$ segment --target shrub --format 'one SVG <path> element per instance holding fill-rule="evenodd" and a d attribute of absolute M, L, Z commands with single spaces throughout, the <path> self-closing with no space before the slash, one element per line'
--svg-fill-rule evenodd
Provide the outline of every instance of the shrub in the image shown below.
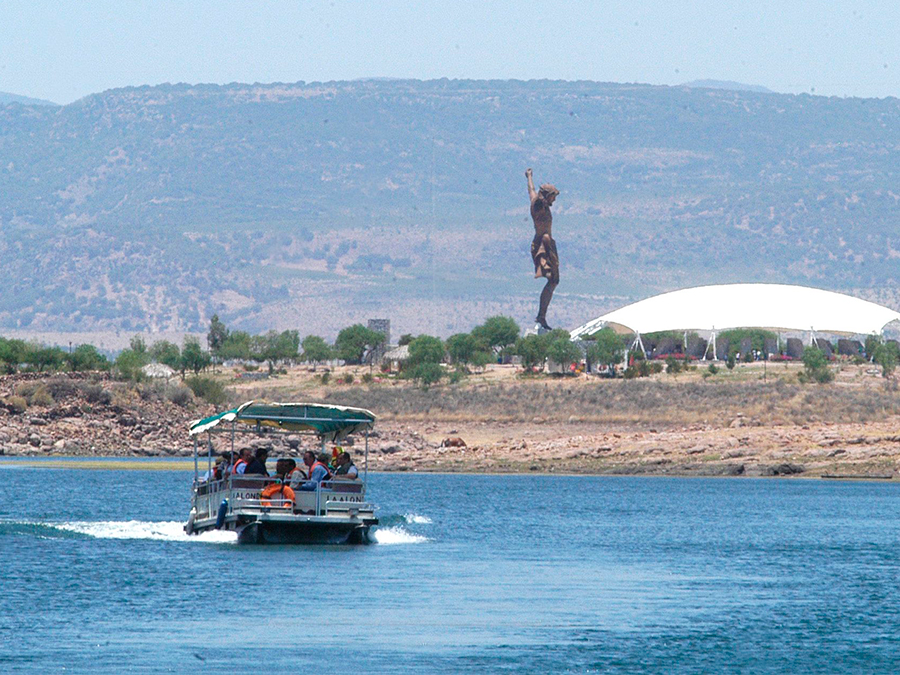
<path fill-rule="evenodd" d="M 16 394 L 26 400 L 28 405 L 51 406 L 54 402 L 53 397 L 48 389 L 43 383 L 35 381 L 20 383 L 16 388 Z"/>
<path fill-rule="evenodd" d="M 188 407 L 194 400 L 194 395 L 192 390 L 189 386 L 177 385 L 171 387 L 166 390 L 166 398 L 171 402 L 182 407 Z"/>
<path fill-rule="evenodd" d="M 15 396 L 10 396 L 5 399 L 5 405 L 9 411 L 15 414 L 23 414 L 27 408 L 27 402 L 25 398 L 21 396 L 13 395 Z"/>
<path fill-rule="evenodd" d="M 110 404 L 112 397 L 111 393 L 100 385 L 95 383 L 87 383 L 82 386 L 81 389 L 87 402 L 94 404 L 99 404 L 106 405 Z"/>
<path fill-rule="evenodd" d="M 639 377 L 648 377 L 651 373 L 651 366 L 649 362 L 645 359 L 639 362 L 637 367 Z M 657 363 L 653 365 L 658 365 Z"/>
<path fill-rule="evenodd" d="M 734 353 L 730 353 L 726 360 L 726 368 L 730 371 L 734 369 L 736 364 L 736 359 Z"/>
<path fill-rule="evenodd" d="M 61 377 L 56 378 L 52 378 L 46 381 L 46 385 L 52 396 L 56 399 L 68 398 L 77 395 L 79 388 L 76 382 L 67 378 Z"/>
<path fill-rule="evenodd" d="M 431 362 L 423 362 L 407 370 L 407 376 L 411 378 L 425 389 L 429 388 L 433 384 L 438 382 L 444 375 L 444 370 L 439 364 Z"/>
<path fill-rule="evenodd" d="M 362 375 L 361 379 L 363 383 L 367 384 L 371 384 L 372 383 L 374 378 L 372 374 L 368 372 L 367 372 Z"/>
<path fill-rule="evenodd" d="M 326 373 L 322 373 L 319 377 L 320 380 L 323 385 L 327 385 L 329 383 L 331 376 L 329 372 L 324 372 Z"/>
<path fill-rule="evenodd" d="M 248 363 L 244 363 L 242 366 L 245 372 L 255 372 L 259 370 L 259 366 L 256 364 Z"/>
<path fill-rule="evenodd" d="M 208 377 L 203 377 L 195 376 L 184 380 L 195 396 L 201 398 L 214 405 L 220 405 L 225 403 L 227 397 L 223 386 L 220 382 Z"/>
<path fill-rule="evenodd" d="M 462 381 L 466 377 L 467 373 L 461 369 L 457 368 L 449 373 L 448 379 L 451 384 L 456 384 Z"/>
<path fill-rule="evenodd" d="M 676 374 L 682 371 L 682 364 L 674 357 L 670 356 L 665 359 L 666 365 L 665 369 L 668 374 Z"/>
<path fill-rule="evenodd" d="M 626 379 L 633 379 L 639 376 L 639 370 L 634 366 L 627 366 L 623 373 L 623 377 Z"/>
<path fill-rule="evenodd" d="M 662 372 L 664 367 L 662 363 L 658 361 L 655 361 L 648 364 L 649 374 L 658 374 Z"/>
<path fill-rule="evenodd" d="M 714 375 L 718 373 L 719 369 L 716 365 L 711 363 L 708 367 L 707 370 L 710 375 Z"/>
<path fill-rule="evenodd" d="M 351 384 L 354 382 L 355 378 L 353 374 L 348 372 L 343 377 L 342 382 L 345 384 Z"/>

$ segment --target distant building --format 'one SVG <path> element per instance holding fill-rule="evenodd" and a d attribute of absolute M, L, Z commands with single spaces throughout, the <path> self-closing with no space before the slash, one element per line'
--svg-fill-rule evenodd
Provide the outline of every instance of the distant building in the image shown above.
<path fill-rule="evenodd" d="M 388 345 L 391 344 L 391 336 L 390 319 L 369 319 L 367 326 L 369 330 L 375 331 L 381 333 L 385 336 L 384 344 Z"/>
<path fill-rule="evenodd" d="M 379 362 L 391 344 L 391 336 L 390 319 L 369 319 L 367 325 L 368 329 L 383 334 L 385 339 L 381 346 L 373 351 L 370 357 L 373 364 Z"/>
<path fill-rule="evenodd" d="M 409 359 L 409 349 L 408 345 L 402 345 L 404 346 L 395 347 L 388 350 L 382 355 L 381 360 L 382 365 L 388 365 L 391 371 L 397 371 L 401 370 L 404 364 Z"/>
<path fill-rule="evenodd" d="M 142 367 L 142 372 L 144 376 L 153 379 L 170 379 L 175 375 L 175 371 L 170 367 L 164 364 L 156 363 L 151 363 Z"/>

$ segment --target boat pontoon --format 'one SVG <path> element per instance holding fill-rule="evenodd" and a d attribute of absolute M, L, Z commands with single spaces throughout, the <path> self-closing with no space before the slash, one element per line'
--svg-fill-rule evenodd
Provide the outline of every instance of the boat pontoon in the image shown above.
<path fill-rule="evenodd" d="M 194 477 L 189 518 L 184 530 L 190 535 L 216 529 L 236 531 L 239 543 L 364 543 L 368 541 L 369 528 L 378 523 L 373 506 L 365 500 L 368 452 L 368 434 L 374 425 L 375 415 L 364 409 L 329 405 L 298 403 L 258 403 L 251 401 L 235 409 L 223 412 L 192 423 L 189 431 L 194 440 Z M 293 500 L 284 498 L 284 492 L 270 493 L 279 480 L 263 476 L 229 475 L 220 480 L 202 480 L 199 471 L 201 434 L 207 435 L 208 476 L 212 476 L 213 456 L 213 434 L 228 434 L 233 453 L 237 433 L 264 435 L 283 433 L 316 435 L 323 451 L 327 442 L 340 442 L 353 432 L 365 432 L 364 468 L 361 479 L 323 481 L 310 491 L 296 490 Z"/>

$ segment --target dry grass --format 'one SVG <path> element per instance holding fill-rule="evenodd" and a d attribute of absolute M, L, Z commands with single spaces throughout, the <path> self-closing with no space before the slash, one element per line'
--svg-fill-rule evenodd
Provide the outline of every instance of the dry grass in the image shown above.
<path fill-rule="evenodd" d="M 569 422 L 573 421 L 671 426 L 698 424 L 726 427 L 739 413 L 757 424 L 769 426 L 881 421 L 900 413 L 900 392 L 880 378 L 867 373 L 864 368 L 845 366 L 834 385 L 801 385 L 796 382 L 796 369 L 769 370 L 768 381 L 761 381 L 762 372 L 749 367 L 706 379 L 697 371 L 675 378 L 664 374 L 650 379 L 628 380 L 525 378 L 512 376 L 498 377 L 491 372 L 456 385 L 445 384 L 425 391 L 400 382 L 325 386 L 300 378 L 277 380 L 234 391 L 234 400 L 261 399 L 276 400 L 309 399 L 368 408 L 385 420 L 417 422 L 427 420 L 454 422 Z"/>

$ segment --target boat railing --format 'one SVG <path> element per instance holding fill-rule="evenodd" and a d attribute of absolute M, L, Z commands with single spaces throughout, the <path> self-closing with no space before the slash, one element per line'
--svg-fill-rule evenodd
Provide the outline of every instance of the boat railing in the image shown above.
<path fill-rule="evenodd" d="M 262 498 L 259 493 L 265 486 L 278 482 L 277 477 L 232 475 L 216 481 L 196 483 L 193 500 L 197 518 L 210 517 L 217 512 L 222 499 L 228 498 L 228 513 L 237 509 L 242 511 L 279 512 L 326 514 L 330 511 L 352 512 L 357 511 L 372 511 L 375 507 L 362 501 L 351 501 L 330 498 L 335 494 L 344 496 L 353 494 L 360 495 L 364 494 L 364 482 L 357 480 L 329 480 L 320 482 L 315 490 L 296 490 L 293 505 L 289 500 L 279 497 Z"/>

